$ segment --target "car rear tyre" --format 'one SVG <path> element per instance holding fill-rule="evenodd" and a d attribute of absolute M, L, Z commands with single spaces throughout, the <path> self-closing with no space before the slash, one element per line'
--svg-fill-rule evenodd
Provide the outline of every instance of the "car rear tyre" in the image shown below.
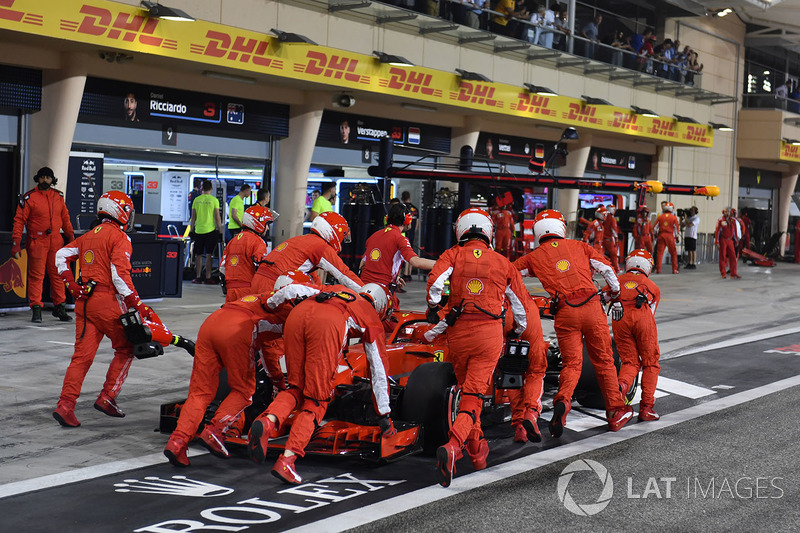
<path fill-rule="evenodd" d="M 446 443 L 449 439 L 449 432 L 455 417 L 460 399 L 460 389 L 458 389 L 452 363 L 431 362 L 422 364 L 414 370 L 410 376 L 400 404 L 400 411 L 399 418 L 406 421 L 417 423 L 423 425 L 424 441 L 424 452 L 430 454 L 434 453 L 438 447 Z"/>

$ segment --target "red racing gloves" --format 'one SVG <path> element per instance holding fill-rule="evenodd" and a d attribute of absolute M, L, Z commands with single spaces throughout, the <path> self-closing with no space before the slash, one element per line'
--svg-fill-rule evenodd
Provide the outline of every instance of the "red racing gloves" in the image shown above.
<path fill-rule="evenodd" d="M 129 308 L 132 308 L 139 312 L 142 318 L 148 320 L 153 320 L 154 313 L 151 308 L 143 304 L 139 296 L 135 291 L 124 298 L 125 305 Z"/>
<path fill-rule="evenodd" d="M 89 296 L 83 285 L 76 282 L 71 271 L 68 269 L 60 274 L 60 276 L 64 282 L 66 287 L 72 295 L 76 302 L 82 301 L 86 300 Z"/>

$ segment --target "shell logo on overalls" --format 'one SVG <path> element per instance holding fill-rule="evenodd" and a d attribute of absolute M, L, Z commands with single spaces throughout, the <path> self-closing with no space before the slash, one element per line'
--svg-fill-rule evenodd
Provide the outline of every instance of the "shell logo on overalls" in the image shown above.
<path fill-rule="evenodd" d="M 238 256 L 235 255 L 230 258 L 230 262 L 231 266 L 235 266 L 237 265 L 239 261 Z"/>
<path fill-rule="evenodd" d="M 289 243 L 285 242 L 283 243 L 282 243 L 275 248 L 275 251 L 281 251 L 285 249 L 288 245 L 288 244 Z"/>
<path fill-rule="evenodd" d="M 94 255 L 92 251 L 90 250 L 89 250 L 85 252 L 83 257 L 84 263 L 88 264 L 92 263 L 94 259 Z"/>
<path fill-rule="evenodd" d="M 560 272 L 565 272 L 569 270 L 570 266 L 570 265 L 569 261 L 565 260 L 559 260 L 556 264 L 556 269 Z"/>
<path fill-rule="evenodd" d="M 249 295 L 242 298 L 241 301 L 244 302 L 248 303 L 257 301 L 258 299 L 258 297 L 254 295 Z"/>
<path fill-rule="evenodd" d="M 482 282 L 478 279 L 472 279 L 467 282 L 467 289 L 470 295 L 478 295 L 482 292 L 484 287 Z"/>
<path fill-rule="evenodd" d="M 625 283 L 624 287 L 627 289 L 634 289 L 639 285 L 635 282 L 633 281 L 629 281 Z"/>
<path fill-rule="evenodd" d="M 374 261 L 376 261 L 380 259 L 381 255 L 381 252 L 377 247 L 370 252 L 370 259 Z"/>

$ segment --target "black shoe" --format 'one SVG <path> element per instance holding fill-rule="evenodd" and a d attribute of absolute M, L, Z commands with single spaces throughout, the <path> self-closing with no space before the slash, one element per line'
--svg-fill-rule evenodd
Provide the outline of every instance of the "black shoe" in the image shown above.
<path fill-rule="evenodd" d="M 412 276 L 410 275 L 403 275 L 402 278 L 406 281 L 412 281 Z"/>
<path fill-rule="evenodd" d="M 566 405 L 560 401 L 555 404 L 551 421 L 549 427 L 550 432 L 552 437 L 559 438 L 563 434 L 564 422 L 564 416 L 566 412 Z"/>
<path fill-rule="evenodd" d="M 55 306 L 52 312 L 52 315 L 57 318 L 61 321 L 66 322 L 70 322 L 74 319 L 68 314 L 64 303 Z"/>
<path fill-rule="evenodd" d="M 31 308 L 32 312 L 32 317 L 31 321 L 35 323 L 42 323 L 42 317 L 41 306 L 36 305 Z"/>

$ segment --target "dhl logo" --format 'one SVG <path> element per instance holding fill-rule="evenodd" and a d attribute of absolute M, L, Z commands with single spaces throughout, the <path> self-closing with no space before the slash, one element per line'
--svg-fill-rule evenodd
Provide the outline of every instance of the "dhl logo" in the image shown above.
<path fill-rule="evenodd" d="M 309 61 L 305 65 L 301 63 L 295 63 L 294 68 L 295 72 L 302 73 L 314 76 L 322 76 L 335 79 L 342 79 L 352 82 L 369 84 L 369 76 L 354 73 L 358 65 L 358 60 L 353 58 L 341 57 L 332 53 L 329 57 L 326 53 L 315 51 L 308 51 L 306 56 Z"/>
<path fill-rule="evenodd" d="M 537 115 L 551 116 L 556 117 L 556 111 L 548 108 L 550 99 L 548 97 L 535 94 L 522 94 L 518 94 L 518 102 L 510 104 L 510 108 L 519 112 Z"/>
<path fill-rule="evenodd" d="M 601 123 L 600 119 L 595 117 L 596 111 L 596 107 L 592 106 L 584 105 L 577 103 L 570 103 L 568 112 L 564 113 L 566 119 L 579 122 L 583 122 L 593 124 L 599 124 Z"/>
<path fill-rule="evenodd" d="M 637 115 L 633 114 L 630 114 L 614 111 L 611 126 L 615 128 L 626 130 L 630 130 L 635 131 L 640 128 L 636 125 L 637 119 Z"/>
<path fill-rule="evenodd" d="M 796 158 L 800 157 L 800 146 L 789 144 L 785 144 L 782 151 L 782 157 Z"/>
<path fill-rule="evenodd" d="M 122 40 L 128 42 L 138 42 L 142 45 L 177 50 L 178 44 L 176 40 L 162 38 L 155 35 L 159 20 L 123 12 L 114 13 L 107 9 L 84 4 L 79 11 L 85 17 L 79 22 L 62 19 L 59 26 L 62 30 L 74 32 L 97 37 L 104 36 L 108 39 L 115 40 Z"/>
<path fill-rule="evenodd" d="M 676 137 L 677 133 L 675 130 L 675 123 L 671 121 L 665 120 L 661 120 L 655 119 L 652 126 L 649 131 L 649 133 L 660 136 L 672 137 Z"/>
<path fill-rule="evenodd" d="M 483 105 L 500 108 L 504 106 L 503 102 L 493 98 L 494 96 L 495 88 L 484 84 L 474 84 L 462 81 L 458 92 L 450 92 L 450 99 L 474 104 Z"/>
<path fill-rule="evenodd" d="M 707 136 L 707 127 L 701 126 L 696 126 L 689 125 L 687 128 L 687 133 L 684 135 L 684 139 L 695 142 L 705 143 L 709 143 L 711 141 Z"/>
<path fill-rule="evenodd" d="M 437 97 L 441 97 L 443 92 L 439 89 L 435 89 L 429 86 L 432 80 L 432 74 L 426 74 L 421 72 L 393 67 L 390 70 L 390 76 L 389 80 L 383 79 L 378 80 L 381 87 L 412 93 L 419 93 L 430 96 Z"/>
<path fill-rule="evenodd" d="M 0 0 L 0 19 L 7 20 L 14 22 L 20 22 L 39 26 L 43 26 L 43 16 L 38 14 L 28 13 L 12 9 L 15 0 Z"/>
<path fill-rule="evenodd" d="M 266 57 L 270 42 L 266 40 L 260 40 L 213 30 L 208 30 L 205 35 L 207 43 L 190 43 L 190 53 L 216 58 L 222 58 L 232 62 L 247 63 L 267 68 L 283 69 L 283 60 Z"/>

